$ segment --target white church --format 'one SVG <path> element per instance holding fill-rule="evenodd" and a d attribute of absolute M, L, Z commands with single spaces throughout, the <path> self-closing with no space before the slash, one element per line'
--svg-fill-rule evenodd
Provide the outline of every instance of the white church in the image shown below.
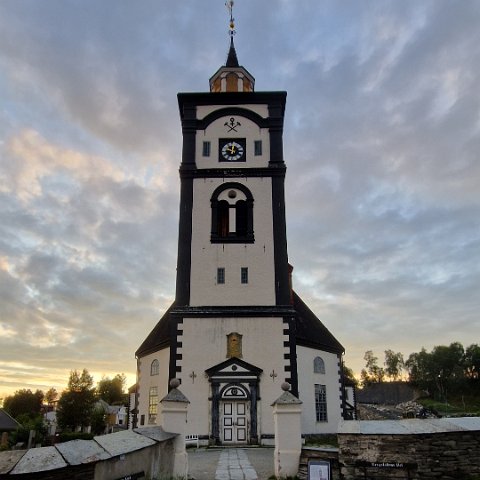
<path fill-rule="evenodd" d="M 286 171 L 283 153 L 283 132 L 286 92 L 254 92 L 254 77 L 238 62 L 232 32 L 227 62 L 210 78 L 210 93 L 178 93 L 178 100 L 183 136 L 183 147 L 180 175 L 181 186 L 176 291 L 175 300 L 137 350 L 137 382 L 135 427 L 140 428 L 158 424 L 159 401 L 168 393 L 170 379 L 179 378 L 181 391 L 189 399 L 188 434 L 198 435 L 202 445 L 274 444 L 274 428 L 271 404 L 282 394 L 281 384 L 286 381 L 291 384 L 291 392 L 302 401 L 302 435 L 336 433 L 339 421 L 352 415 L 352 401 L 347 398 L 342 376 L 342 359 L 344 348 L 293 290 L 287 252 L 284 184 Z"/>

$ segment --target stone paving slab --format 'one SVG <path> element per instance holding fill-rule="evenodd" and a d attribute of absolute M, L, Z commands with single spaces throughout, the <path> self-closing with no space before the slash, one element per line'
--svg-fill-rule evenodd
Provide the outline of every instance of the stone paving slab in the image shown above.
<path fill-rule="evenodd" d="M 189 463 L 189 477 L 196 480 L 266 480 L 274 473 L 273 456 L 273 448 L 227 448 L 223 449 L 188 449 Z"/>

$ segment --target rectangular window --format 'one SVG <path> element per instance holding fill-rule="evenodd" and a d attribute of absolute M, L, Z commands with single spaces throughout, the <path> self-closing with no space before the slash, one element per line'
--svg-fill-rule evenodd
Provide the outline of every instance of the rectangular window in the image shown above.
<path fill-rule="evenodd" d="M 156 422 L 157 411 L 158 405 L 158 392 L 157 387 L 150 387 L 149 396 L 149 419 L 148 423 L 151 424 Z"/>
<path fill-rule="evenodd" d="M 217 268 L 217 284 L 224 284 L 225 282 L 225 268 L 221 267 L 222 268 Z"/>
<path fill-rule="evenodd" d="M 248 267 L 241 267 L 241 283 L 244 284 L 248 284 Z"/>
<path fill-rule="evenodd" d="M 210 155 L 210 145 L 211 145 L 210 141 L 204 141 L 203 144 L 203 149 L 202 153 L 204 157 L 209 157 Z"/>
<path fill-rule="evenodd" d="M 261 140 L 258 140 L 254 141 L 254 152 L 255 156 L 259 156 L 262 155 L 262 142 Z"/>
<path fill-rule="evenodd" d="M 141 415 L 140 420 L 140 425 L 144 425 L 145 423 L 145 415 Z"/>
<path fill-rule="evenodd" d="M 327 422 L 327 406 L 326 387 L 325 385 L 315 384 L 315 397 L 316 419 L 317 422 Z"/>

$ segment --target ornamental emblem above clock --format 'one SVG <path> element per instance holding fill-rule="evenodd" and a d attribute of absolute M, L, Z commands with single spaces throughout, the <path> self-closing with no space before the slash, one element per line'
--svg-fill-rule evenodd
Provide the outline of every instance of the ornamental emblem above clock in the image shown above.
<path fill-rule="evenodd" d="M 239 138 L 231 139 L 224 138 L 219 140 L 219 162 L 245 162 L 246 138 Z"/>

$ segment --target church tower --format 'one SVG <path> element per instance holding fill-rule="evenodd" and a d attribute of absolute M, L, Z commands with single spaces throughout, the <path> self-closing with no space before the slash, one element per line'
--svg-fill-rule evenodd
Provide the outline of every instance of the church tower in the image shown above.
<path fill-rule="evenodd" d="M 272 443 L 274 430 L 270 404 L 279 396 L 281 382 L 288 381 L 292 386 L 292 394 L 299 396 L 299 358 L 314 374 L 315 357 L 332 364 L 329 382 L 335 405 L 334 423 L 340 418 L 343 400 L 339 369 L 343 348 L 291 289 L 287 249 L 284 184 L 286 170 L 283 153 L 283 132 L 286 92 L 254 92 L 254 77 L 239 64 L 233 40 L 234 26 L 231 10 L 233 2 L 227 2 L 230 7 L 230 46 L 226 63 L 210 79 L 210 93 L 178 93 L 178 101 L 183 134 L 178 252 L 175 301 L 137 351 L 138 367 L 138 426 L 155 424 L 158 402 L 167 392 L 169 379 L 180 378 L 182 391 L 191 402 L 188 421 L 190 433 L 199 435 L 204 444 Z M 314 418 L 317 398 L 327 409 L 326 380 L 318 393 L 312 383 L 305 391 L 310 394 Z M 319 346 L 324 353 L 318 357 Z"/>

